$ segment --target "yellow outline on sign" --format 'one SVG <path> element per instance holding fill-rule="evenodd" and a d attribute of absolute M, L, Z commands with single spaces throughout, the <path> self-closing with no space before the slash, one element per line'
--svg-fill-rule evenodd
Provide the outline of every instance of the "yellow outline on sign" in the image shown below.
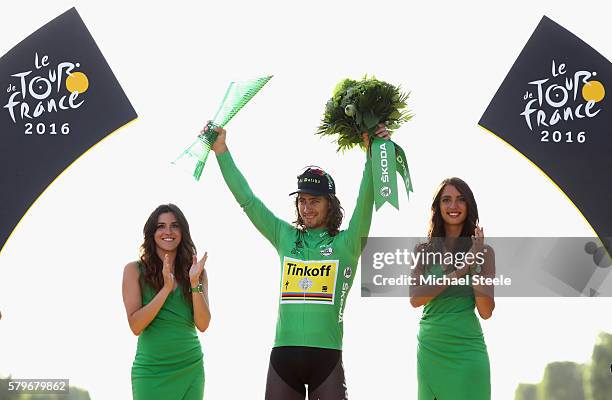
<path fill-rule="evenodd" d="M 599 238 L 599 236 L 595 230 L 586 218 L 575 204 L 563 190 L 555 183 L 553 179 L 548 176 L 544 171 L 531 160 L 517 149 L 501 137 L 481 125 L 478 124 L 478 126 L 496 138 L 516 152 L 524 158 L 538 170 L 559 190 L 582 217 L 586 223 L 593 232 L 595 236 Z"/>
<path fill-rule="evenodd" d="M 99 144 L 123 128 L 129 125 L 133 122 L 138 119 L 138 116 L 113 131 L 94 144 L 74 160 L 63 170 L 54 178 L 52 182 L 48 184 L 45 188 L 40 194 L 32 203 L 25 212 L 9 235 L 7 239 L 0 250 L 0 256 L 2 252 L 11 238 L 13 234 L 19 227 L 21 223 L 30 210 L 44 194 L 51 185 L 57 180 L 75 163 L 82 157 L 90 151 Z"/>

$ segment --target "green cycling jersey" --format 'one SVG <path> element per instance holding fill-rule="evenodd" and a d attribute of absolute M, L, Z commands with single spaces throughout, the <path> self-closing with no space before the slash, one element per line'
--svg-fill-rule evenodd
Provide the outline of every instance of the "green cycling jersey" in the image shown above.
<path fill-rule="evenodd" d="M 367 238 L 370 227 L 373 209 L 373 180 L 370 168 L 371 158 L 367 157 L 356 206 L 347 229 L 333 236 L 329 235 L 326 228 L 301 230 L 275 216 L 253 193 L 245 179 L 236 166 L 228 150 L 217 155 L 222 174 L 230 190 L 251 221 L 259 231 L 276 249 L 279 257 L 281 271 L 279 304 L 275 343 L 274 347 L 289 346 L 303 346 L 336 349 L 341 350 L 343 334 L 343 315 L 348 293 L 355 277 L 358 262 L 362 249 L 362 238 Z"/>

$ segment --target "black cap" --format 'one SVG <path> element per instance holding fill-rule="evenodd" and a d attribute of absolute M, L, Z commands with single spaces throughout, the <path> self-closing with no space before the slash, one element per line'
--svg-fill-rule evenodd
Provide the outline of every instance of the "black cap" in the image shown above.
<path fill-rule="evenodd" d="M 305 171 L 297 177 L 298 181 L 298 190 L 289 194 L 292 195 L 298 193 L 304 193 L 321 196 L 331 194 L 335 194 L 335 184 L 331 176 L 320 168 L 315 166 L 306 167 Z"/>

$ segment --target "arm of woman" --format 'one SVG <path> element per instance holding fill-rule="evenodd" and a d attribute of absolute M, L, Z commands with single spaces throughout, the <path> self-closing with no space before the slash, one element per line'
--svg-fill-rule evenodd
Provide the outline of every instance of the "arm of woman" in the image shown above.
<path fill-rule="evenodd" d="M 192 266 L 190 270 L 190 280 L 192 288 L 202 284 L 203 292 L 192 292 L 192 297 L 194 316 L 194 322 L 197 328 L 200 332 L 204 332 L 209 327 L 211 316 L 209 305 L 208 290 L 208 279 L 206 270 L 204 269 L 204 265 L 207 259 L 207 251 L 198 263 L 195 255 L 193 259 L 194 264 Z"/>
<path fill-rule="evenodd" d="M 129 325 L 133 333 L 138 336 L 154 319 L 163 305 L 171 290 L 172 286 L 165 284 L 153 299 L 153 300 L 143 307 L 141 297 L 141 291 L 139 283 L 139 273 L 136 261 L 126 265 L 124 269 L 122 289 L 123 300 L 127 315 Z M 171 275 L 173 284 L 174 278 L 170 272 L 166 270 L 165 274 Z"/>
<path fill-rule="evenodd" d="M 419 264 L 413 271 L 412 275 L 413 279 L 413 282 L 410 286 L 410 302 L 413 307 L 416 308 L 424 305 L 436 297 L 446 289 L 450 285 L 428 285 L 420 284 L 420 278 L 423 274 L 423 267 Z M 446 275 L 449 279 L 460 278 L 464 277 L 468 268 L 462 268 L 464 269 L 454 271 Z"/>
<path fill-rule="evenodd" d="M 473 288 L 475 297 L 476 307 L 481 318 L 486 320 L 490 318 L 495 307 L 494 294 L 494 285 L 489 285 L 473 284 Z M 478 275 L 484 278 L 495 278 L 495 256 L 493 248 L 489 246 L 486 246 L 482 273 Z"/>
<path fill-rule="evenodd" d="M 437 296 L 443 289 L 438 290 L 434 287 L 425 285 L 422 285 L 419 283 L 424 270 L 422 264 L 418 263 L 411 273 L 411 279 L 412 281 L 409 288 L 410 298 L 410 302 L 413 307 L 417 308 L 426 304 L 431 300 Z"/>
<path fill-rule="evenodd" d="M 424 267 L 420 261 L 413 270 L 411 276 L 412 281 L 409 289 L 411 305 L 415 308 L 422 306 L 426 304 L 445 290 L 449 285 L 427 285 L 419 283 L 424 273 Z M 447 277 L 451 279 L 456 278 L 461 278 L 465 276 L 469 270 L 468 266 L 447 274 Z M 414 250 L 415 254 L 420 251 L 418 245 Z"/>

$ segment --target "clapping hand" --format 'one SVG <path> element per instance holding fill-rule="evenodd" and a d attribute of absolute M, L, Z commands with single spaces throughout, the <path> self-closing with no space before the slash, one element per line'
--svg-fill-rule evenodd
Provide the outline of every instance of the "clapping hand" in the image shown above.
<path fill-rule="evenodd" d="M 484 249 L 484 231 L 482 227 L 476 226 L 474 230 L 474 235 L 470 238 L 472 238 L 472 246 L 470 250 L 471 252 L 475 254 L 483 251 Z"/>
<path fill-rule="evenodd" d="M 162 272 L 164 283 L 164 288 L 170 291 L 174 289 L 175 281 L 174 273 L 174 269 L 170 262 L 169 256 L 167 253 L 164 255 Z"/>
<path fill-rule="evenodd" d="M 198 262 L 196 254 L 193 255 L 192 265 L 189 271 L 189 276 L 192 287 L 196 287 L 200 282 L 200 278 L 204 270 L 204 268 L 207 258 L 207 251 L 204 255 Z"/>

